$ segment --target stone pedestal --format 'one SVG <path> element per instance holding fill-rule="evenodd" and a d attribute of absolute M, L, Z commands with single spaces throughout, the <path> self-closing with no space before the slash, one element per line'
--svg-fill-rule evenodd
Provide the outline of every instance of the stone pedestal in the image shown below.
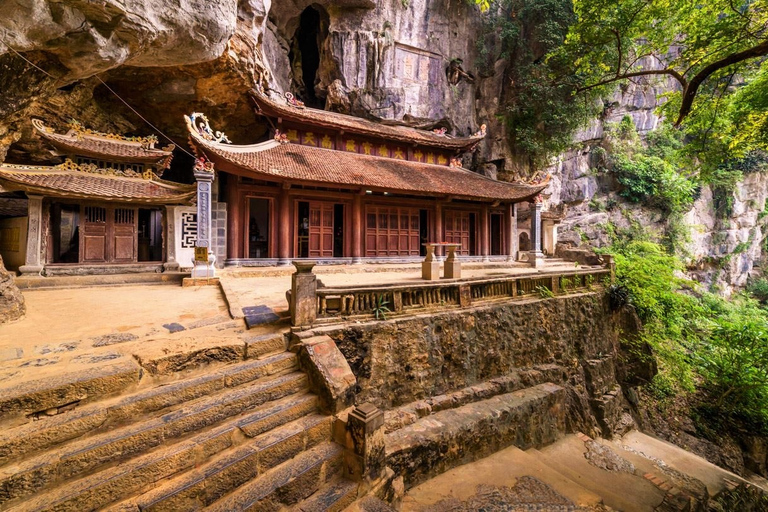
<path fill-rule="evenodd" d="M 356 407 L 348 416 L 347 427 L 347 475 L 354 480 L 370 482 L 376 480 L 382 473 L 385 467 L 384 413 L 371 403 L 366 403 Z"/>
<path fill-rule="evenodd" d="M 291 324 L 294 326 L 308 326 L 313 324 L 316 318 L 317 312 L 317 277 L 312 271 L 317 262 L 311 261 L 293 261 L 293 264 L 296 268 L 296 272 L 292 274 L 292 282 L 289 308 L 291 316 Z"/>
<path fill-rule="evenodd" d="M 539 268 L 545 266 L 545 255 L 540 251 L 527 251 L 527 261 L 530 266 L 534 268 Z"/>
<path fill-rule="evenodd" d="M 422 263 L 422 279 L 427 280 L 439 280 L 440 276 L 440 263 L 435 256 L 435 247 L 427 243 L 426 248 L 427 253 L 425 259 Z"/>
<path fill-rule="evenodd" d="M 19 267 L 20 274 L 38 274 L 43 270 L 44 266 L 41 254 L 42 236 L 42 208 L 43 196 L 28 195 L 28 220 L 27 243 L 25 264 Z"/>
<path fill-rule="evenodd" d="M 456 251 L 457 247 L 453 246 L 449 246 L 447 249 L 448 251 L 448 255 L 445 261 L 444 266 L 444 277 L 448 279 L 457 279 L 461 278 L 461 264 L 456 255 Z"/>

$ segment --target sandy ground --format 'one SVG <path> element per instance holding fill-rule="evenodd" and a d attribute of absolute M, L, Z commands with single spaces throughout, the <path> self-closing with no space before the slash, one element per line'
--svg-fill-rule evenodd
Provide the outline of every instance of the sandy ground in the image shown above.
<path fill-rule="evenodd" d="M 20 320 L 0 327 L 0 349 L 22 348 L 28 356 L 48 345 L 56 345 L 63 342 L 84 340 L 110 334 L 130 333 L 139 336 L 153 331 L 162 332 L 163 324 L 180 323 L 185 324 L 211 317 L 227 314 L 227 307 L 219 288 L 214 286 L 184 288 L 166 285 L 149 286 L 101 287 L 73 289 L 31 290 L 23 292 L 27 306 L 27 314 Z"/>

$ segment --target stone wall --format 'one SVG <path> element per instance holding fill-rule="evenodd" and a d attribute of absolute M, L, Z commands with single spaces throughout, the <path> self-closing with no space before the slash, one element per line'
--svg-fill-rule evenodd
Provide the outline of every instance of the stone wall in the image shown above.
<path fill-rule="evenodd" d="M 626 326 L 625 313 L 611 313 L 601 292 L 564 297 L 540 299 L 402 319 L 361 324 L 326 330 L 347 359 L 358 381 L 357 403 L 370 402 L 385 410 L 415 401 L 456 390 L 508 374 L 518 368 L 532 368 L 545 365 L 557 365 L 552 381 L 566 387 L 569 429 L 609 435 L 632 421 L 627 416 L 624 398 L 614 370 L 620 351 L 620 326 Z"/>

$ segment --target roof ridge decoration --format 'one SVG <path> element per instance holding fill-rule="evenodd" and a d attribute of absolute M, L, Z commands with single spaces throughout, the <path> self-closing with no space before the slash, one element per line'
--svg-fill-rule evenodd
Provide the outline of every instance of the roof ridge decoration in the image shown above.
<path fill-rule="evenodd" d="M 154 145 L 158 143 L 158 137 L 152 134 L 147 136 L 123 136 L 118 134 L 101 132 L 85 127 L 82 123 L 75 119 L 71 119 L 67 124 L 70 130 L 69 133 L 73 134 L 80 140 L 86 137 L 103 138 L 114 141 L 138 143 L 143 149 L 155 149 Z"/>
<path fill-rule="evenodd" d="M 76 171 L 111 176 L 134 178 L 141 178 L 148 180 L 159 179 L 159 176 L 150 169 L 146 169 L 143 173 L 129 169 L 116 169 L 111 167 L 101 168 L 95 164 L 89 163 L 79 164 L 67 158 L 64 162 L 53 167 L 55 169 Z"/>
<path fill-rule="evenodd" d="M 188 129 L 192 132 L 197 134 L 204 139 L 211 142 L 232 144 L 231 142 L 223 132 L 219 131 L 214 131 L 210 126 L 208 118 L 204 113 L 194 112 L 188 116 L 184 116 Z"/>

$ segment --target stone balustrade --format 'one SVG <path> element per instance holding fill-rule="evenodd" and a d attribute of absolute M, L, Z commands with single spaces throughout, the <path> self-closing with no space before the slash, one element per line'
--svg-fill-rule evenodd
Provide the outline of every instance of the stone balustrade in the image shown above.
<path fill-rule="evenodd" d="M 385 319 L 391 316 L 468 307 L 496 301 L 507 300 L 531 296 L 548 297 L 554 295 L 583 292 L 612 280 L 611 267 L 580 269 L 530 275 L 506 276 L 466 279 L 441 282 L 426 282 L 366 286 L 320 287 L 312 291 L 315 297 L 316 309 L 304 318 L 292 318 L 294 326 L 307 326 L 313 324 L 332 323 L 350 319 L 372 318 Z M 313 297 L 306 297 L 308 306 L 313 302 Z"/>

